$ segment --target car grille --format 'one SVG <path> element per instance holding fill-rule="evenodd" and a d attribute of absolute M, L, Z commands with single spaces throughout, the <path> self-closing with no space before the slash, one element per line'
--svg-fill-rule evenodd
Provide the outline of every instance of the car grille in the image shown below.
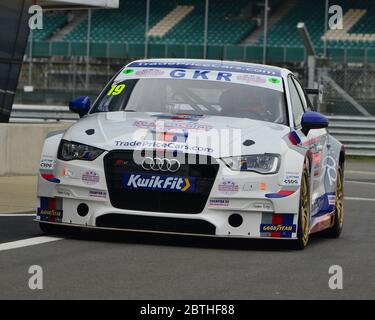
<path fill-rule="evenodd" d="M 205 220 L 193 219 L 173 218 L 144 216 L 117 214 L 107 214 L 96 218 L 96 227 L 135 230 L 143 231 L 142 230 L 161 232 L 190 233 L 188 234 L 215 235 L 215 226 Z"/>
<path fill-rule="evenodd" d="M 107 154 L 104 159 L 104 164 L 108 189 L 111 202 L 115 208 L 131 210 L 173 213 L 199 213 L 203 211 L 217 174 L 219 165 L 212 157 L 193 155 L 195 162 L 194 164 L 187 164 L 187 159 L 177 172 L 149 171 L 143 169 L 141 165 L 136 163 L 133 158 L 133 151 L 122 151 L 112 151 Z M 145 174 L 153 174 L 162 176 L 185 177 L 190 177 L 195 178 L 195 190 L 192 192 L 169 192 L 157 190 L 142 189 L 125 189 L 122 185 L 122 180 L 125 174 L 132 174 L 130 173 Z M 164 157 L 171 159 L 174 157 L 165 155 Z"/>

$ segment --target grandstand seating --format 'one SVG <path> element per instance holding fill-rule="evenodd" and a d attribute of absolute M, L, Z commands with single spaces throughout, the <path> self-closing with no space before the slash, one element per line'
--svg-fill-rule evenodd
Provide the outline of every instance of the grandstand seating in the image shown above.
<path fill-rule="evenodd" d="M 120 0 L 120 9 L 100 10 L 94 11 L 92 18 L 91 41 L 96 42 L 123 43 L 142 43 L 146 40 L 144 36 L 145 26 L 145 2 L 137 0 Z M 194 8 L 188 11 L 185 16 L 163 34 L 150 32 L 150 43 L 161 44 L 203 44 L 205 2 L 201 0 L 164 0 L 159 2 L 151 1 L 150 16 L 150 31 L 159 22 L 179 6 L 189 6 Z M 208 44 L 220 45 L 225 44 L 237 44 L 253 30 L 258 26 L 254 19 L 241 19 L 238 15 L 241 9 L 253 1 L 254 5 L 257 0 L 235 0 L 235 4 L 231 1 L 211 1 L 209 9 Z M 60 28 L 68 22 L 66 16 L 46 13 L 44 19 L 44 29 L 33 31 L 33 40 L 47 40 Z M 63 37 L 63 41 L 85 42 L 87 34 L 87 18 L 80 22 L 72 31 Z M 271 0 L 270 5 L 276 8 L 282 0 Z"/>
<path fill-rule="evenodd" d="M 208 44 L 235 44 L 239 42 L 257 26 L 255 20 L 236 20 L 235 18 L 229 19 L 226 17 L 236 15 L 240 9 L 249 3 L 249 0 L 238 0 L 235 7 L 231 1 L 211 1 L 209 10 L 208 39 Z M 154 43 L 181 44 L 201 44 L 204 40 L 203 36 L 204 22 L 205 2 L 200 0 L 180 0 L 179 3 L 194 5 L 194 10 L 189 13 L 184 19 L 162 38 L 157 38 L 150 40 Z"/>
<path fill-rule="evenodd" d="M 324 35 L 324 22 L 325 0 L 296 0 L 296 5 L 284 16 L 270 27 L 268 35 L 269 61 L 303 61 L 305 57 L 302 42 L 296 28 L 297 23 L 303 21 L 307 26 L 312 40 L 318 51 L 322 52 L 323 40 L 326 36 L 330 56 L 343 62 L 348 56 L 355 61 L 375 61 L 375 7 L 367 0 L 336 0 L 335 4 L 343 6 L 345 21 L 343 30 L 331 30 Z M 203 54 L 205 0 L 164 0 L 162 1 L 151 1 L 149 33 L 149 55 L 153 57 L 192 57 L 201 58 Z M 103 57 L 108 55 L 112 57 L 140 57 L 144 55 L 145 29 L 145 1 L 135 0 L 120 0 L 120 9 L 94 10 L 92 19 L 90 55 L 97 57 Z M 262 53 L 263 37 L 260 37 L 252 47 L 238 46 L 256 27 L 256 22 L 241 11 L 254 4 L 255 8 L 254 15 L 262 12 L 261 0 L 211 0 L 209 8 L 208 33 L 208 57 L 250 60 L 256 61 L 261 60 Z M 45 56 L 50 54 L 61 55 L 86 55 L 87 18 L 81 21 L 67 33 L 61 33 L 57 41 L 48 41 L 57 30 L 68 24 L 66 14 L 46 12 L 44 18 L 44 30 L 34 30 L 31 37 L 37 42 L 33 45 L 33 54 Z M 270 0 L 271 12 L 276 10 L 288 0 Z M 365 53 L 365 48 L 372 49 Z"/>
<path fill-rule="evenodd" d="M 177 5 L 176 7 L 161 20 L 149 30 L 148 34 L 151 36 L 158 37 L 162 37 L 168 32 L 184 18 L 193 10 L 194 10 L 194 6 L 192 5 Z"/>
<path fill-rule="evenodd" d="M 325 0 L 315 0 L 313 1 L 299 0 L 295 7 L 269 30 L 268 39 L 268 46 L 303 47 L 302 41 L 296 29 L 297 23 L 303 21 L 306 25 L 309 31 L 311 39 L 316 47 L 323 48 L 324 24 L 325 18 L 323 13 L 325 12 Z M 328 32 L 331 37 L 327 37 L 327 41 L 328 47 L 335 48 L 375 48 L 375 39 L 370 35 L 375 33 L 375 8 L 371 2 L 362 0 L 355 1 L 345 0 L 336 0 L 334 4 L 340 5 L 343 9 L 344 13 L 348 13 L 351 8 L 353 14 L 348 16 L 347 20 L 344 19 L 344 28 L 346 23 L 350 25 L 348 32 L 340 30 Z M 363 12 L 357 9 L 367 10 L 357 21 L 355 15 Z M 263 37 L 259 37 L 257 44 L 263 44 Z M 353 26 L 349 23 L 353 18 Z M 354 35 L 361 33 L 365 35 Z M 333 37 L 331 35 L 338 35 Z"/>
<path fill-rule="evenodd" d="M 32 36 L 33 40 L 46 40 L 51 36 L 60 28 L 64 25 L 65 25 L 67 21 L 67 17 L 65 15 L 59 14 L 46 14 L 43 19 L 43 28 L 41 29 L 36 29 L 32 31 Z"/>
<path fill-rule="evenodd" d="M 144 42 L 145 22 L 145 2 L 137 0 L 128 0 L 124 1 L 120 1 L 120 9 L 98 10 L 93 13 L 92 17 L 91 40 L 95 42 L 100 42 L 119 43 L 123 42 L 136 43 Z M 160 3 L 151 2 L 150 26 L 152 26 L 164 17 L 169 11 L 173 9 L 173 3 L 167 0 Z M 86 19 L 64 37 L 64 40 L 79 42 L 83 42 L 86 41 L 87 31 L 87 19 Z"/>

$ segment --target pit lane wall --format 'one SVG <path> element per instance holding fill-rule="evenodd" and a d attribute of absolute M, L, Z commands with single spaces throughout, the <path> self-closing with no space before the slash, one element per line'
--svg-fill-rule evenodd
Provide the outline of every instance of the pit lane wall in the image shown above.
<path fill-rule="evenodd" d="M 43 124 L 28 124 L 16 123 L 0 124 L 0 176 L 25 175 L 36 175 L 38 171 L 42 147 L 45 138 L 49 132 L 59 130 L 67 129 L 71 124 L 67 123 L 57 124 L 59 123 Z"/>

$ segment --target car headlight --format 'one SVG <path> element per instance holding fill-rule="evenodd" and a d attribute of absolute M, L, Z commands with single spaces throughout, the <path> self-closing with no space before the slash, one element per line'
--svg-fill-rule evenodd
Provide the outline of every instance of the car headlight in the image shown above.
<path fill-rule="evenodd" d="M 64 140 L 62 140 L 59 147 L 58 155 L 58 159 L 66 161 L 75 160 L 93 161 L 104 152 L 104 150 L 78 143 Z"/>
<path fill-rule="evenodd" d="M 233 157 L 222 158 L 225 164 L 231 169 L 235 171 L 241 171 L 256 172 L 262 174 L 272 174 L 277 172 L 279 168 L 280 162 L 280 156 L 276 154 L 269 154 L 265 153 L 267 154 L 248 155 Z"/>

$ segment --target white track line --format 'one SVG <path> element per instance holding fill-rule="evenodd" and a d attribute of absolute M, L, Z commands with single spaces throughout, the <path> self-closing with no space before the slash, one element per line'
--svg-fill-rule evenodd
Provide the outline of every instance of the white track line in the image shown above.
<path fill-rule="evenodd" d="M 345 173 L 352 174 L 356 174 L 371 175 L 375 175 L 375 172 L 368 171 L 370 172 L 363 171 L 349 170 L 345 170 Z"/>
<path fill-rule="evenodd" d="M 366 201 L 375 202 L 375 199 L 373 198 L 368 198 L 352 197 L 346 197 L 343 199 L 347 200 L 352 201 L 350 200 L 355 201 Z"/>
<path fill-rule="evenodd" d="M 353 180 L 345 180 L 345 183 L 350 183 L 359 184 L 374 185 L 375 185 L 375 182 L 358 181 Z"/>
<path fill-rule="evenodd" d="M 63 238 L 50 237 L 46 236 L 39 236 L 41 237 L 36 237 L 22 240 L 4 243 L 0 244 L 0 251 L 4 251 L 14 249 L 31 246 L 46 243 L 62 240 Z"/>
<path fill-rule="evenodd" d="M 35 213 L 25 214 L 19 214 L 15 213 L 11 214 L 1 214 L 0 212 L 0 217 L 35 217 L 36 215 Z"/>

